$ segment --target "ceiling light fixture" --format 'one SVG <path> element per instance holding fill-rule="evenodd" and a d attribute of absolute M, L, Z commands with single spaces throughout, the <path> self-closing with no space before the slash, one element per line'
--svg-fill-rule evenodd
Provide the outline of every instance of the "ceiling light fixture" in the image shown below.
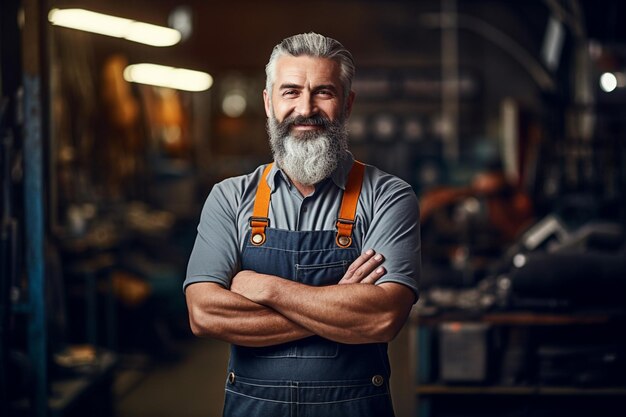
<path fill-rule="evenodd" d="M 123 38 L 128 40 L 153 46 L 162 47 L 176 45 L 181 39 L 181 35 L 178 30 L 170 28 L 104 14 L 82 9 L 51 9 L 48 15 L 48 19 L 53 25 L 66 27 L 119 38 Z"/>
<path fill-rule="evenodd" d="M 186 69 L 172 67 L 146 63 L 128 65 L 122 73 L 126 81 L 176 89 L 180 90 L 197 92 L 207 90 L 213 85 L 213 78 L 208 73 Z"/>

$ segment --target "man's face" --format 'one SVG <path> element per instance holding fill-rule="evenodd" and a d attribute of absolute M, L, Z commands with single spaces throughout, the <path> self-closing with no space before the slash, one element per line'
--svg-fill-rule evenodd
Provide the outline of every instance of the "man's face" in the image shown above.
<path fill-rule="evenodd" d="M 344 98 L 344 91 L 340 76 L 340 64 L 327 58 L 318 58 L 306 56 L 283 56 L 278 59 L 276 65 L 274 82 L 270 98 L 268 91 L 264 91 L 264 100 L 267 117 L 275 117 L 278 122 L 282 122 L 287 118 L 307 118 L 311 116 L 319 116 L 331 122 L 335 122 L 341 119 L 345 119 L 349 116 L 354 98 L 352 91 L 348 96 Z M 290 134 L 297 136 L 301 132 L 320 132 L 325 128 L 317 124 L 295 122 L 290 128 Z"/>
<path fill-rule="evenodd" d="M 276 74 L 271 95 L 264 91 L 265 107 L 268 118 L 268 132 L 275 161 L 285 171 L 292 181 L 306 185 L 316 184 L 331 175 L 347 151 L 347 139 L 346 120 L 350 112 L 354 96 L 351 92 L 346 99 L 343 95 L 343 87 L 340 81 L 340 65 L 332 60 L 322 58 L 282 56 L 276 63 Z"/>

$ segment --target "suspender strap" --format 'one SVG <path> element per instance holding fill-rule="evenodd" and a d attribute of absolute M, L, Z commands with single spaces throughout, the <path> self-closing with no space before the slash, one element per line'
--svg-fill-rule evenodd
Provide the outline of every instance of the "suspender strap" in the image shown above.
<path fill-rule="evenodd" d="M 272 162 L 265 167 L 257 188 L 255 201 L 253 209 L 253 213 L 249 220 L 249 222 L 251 229 L 251 242 L 253 245 L 260 246 L 265 242 L 266 238 L 265 231 L 266 227 L 269 227 L 269 217 L 268 217 L 270 201 L 270 189 L 266 179 L 272 167 Z"/>
<path fill-rule="evenodd" d="M 336 225 L 337 229 L 336 244 L 342 248 L 346 248 L 350 246 L 352 242 L 352 232 L 355 221 L 357 204 L 361 192 L 361 188 L 364 176 L 365 164 L 355 160 L 347 179 L 346 185 L 339 214 Z"/>
<path fill-rule="evenodd" d="M 357 204 L 361 191 L 365 168 L 364 164 L 355 160 L 348 176 L 339 214 L 336 224 L 337 230 L 336 242 L 339 247 L 346 248 L 352 244 L 352 232 L 355 221 Z M 253 209 L 253 213 L 249 220 L 251 231 L 251 243 L 256 246 L 262 245 L 266 239 L 265 230 L 269 225 L 270 188 L 267 182 L 267 177 L 272 166 L 271 162 L 266 167 L 258 184 L 255 201 Z"/>

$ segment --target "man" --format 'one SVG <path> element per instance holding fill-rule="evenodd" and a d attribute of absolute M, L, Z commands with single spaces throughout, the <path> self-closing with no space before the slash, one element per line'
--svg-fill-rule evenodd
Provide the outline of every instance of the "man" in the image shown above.
<path fill-rule="evenodd" d="M 356 95 L 350 90 L 355 68 L 351 54 L 336 40 L 310 32 L 288 38 L 275 47 L 266 68 L 267 82 L 263 95 L 274 163 L 257 168 L 253 173 L 223 181 L 213 188 L 203 208 L 196 242 L 190 258 L 185 285 L 191 327 L 195 335 L 221 339 L 232 344 L 226 384 L 225 416 L 255 417 L 298 416 L 394 416 L 388 387 L 390 374 L 387 345 L 401 329 L 418 294 L 417 282 L 420 264 L 419 214 L 416 196 L 405 182 L 373 167 L 356 162 L 347 150 L 347 121 Z"/>

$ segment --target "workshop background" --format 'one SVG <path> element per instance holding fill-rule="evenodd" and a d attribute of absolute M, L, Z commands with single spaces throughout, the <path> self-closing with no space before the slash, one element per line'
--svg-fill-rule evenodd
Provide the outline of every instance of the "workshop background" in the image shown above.
<path fill-rule="evenodd" d="M 188 327 L 182 284 L 203 201 L 217 180 L 247 172 L 270 159 L 262 100 L 265 64 L 274 45 L 291 34 L 314 31 L 339 39 L 355 55 L 357 102 L 350 120 L 351 148 L 356 157 L 409 181 L 420 198 L 423 239 L 421 297 L 399 337 L 389 346 L 393 365 L 392 391 L 398 416 L 621 416 L 626 404 L 626 247 L 623 235 L 626 224 L 626 3 L 620 0 L 425 0 L 421 1 L 381 0 L 294 1 L 4 0 L 0 4 L 1 271 L 0 280 L 0 416 L 220 416 L 228 346 L 221 341 L 194 339 Z M 136 64 L 155 64 L 196 71 L 175 79 L 177 71 Z M 82 9 L 131 20 L 106 20 L 70 9 Z"/>

